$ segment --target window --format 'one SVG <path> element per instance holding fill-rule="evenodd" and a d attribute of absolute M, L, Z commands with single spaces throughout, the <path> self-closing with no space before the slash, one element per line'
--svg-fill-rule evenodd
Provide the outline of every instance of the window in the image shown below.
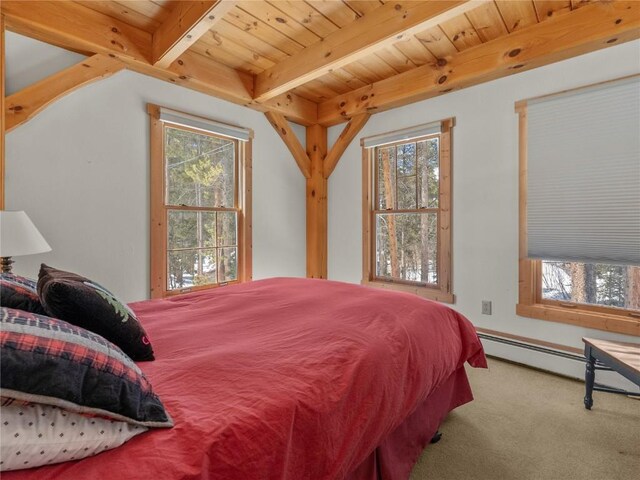
<path fill-rule="evenodd" d="M 149 104 L 148 109 L 151 119 L 151 298 L 206 288 L 210 288 L 251 279 L 251 234 L 250 195 L 251 169 L 251 131 L 215 122 Z"/>
<path fill-rule="evenodd" d="M 520 126 L 520 242 L 518 315 L 580 325 L 587 327 L 640 336 L 640 135 L 640 75 L 517 103 Z"/>
<path fill-rule="evenodd" d="M 452 119 L 363 139 L 363 284 L 412 292 L 431 299 L 452 303 L 454 298 L 451 292 L 451 264 L 450 153 Z"/>

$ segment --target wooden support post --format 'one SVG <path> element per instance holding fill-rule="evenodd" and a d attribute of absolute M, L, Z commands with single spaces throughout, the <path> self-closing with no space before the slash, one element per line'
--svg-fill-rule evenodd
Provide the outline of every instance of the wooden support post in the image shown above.
<path fill-rule="evenodd" d="M 306 128 L 306 136 L 307 154 L 310 160 L 310 177 L 306 181 L 306 225 L 307 277 L 327 279 L 327 225 L 328 221 L 327 206 L 327 179 L 324 174 L 324 162 L 327 152 L 327 128 L 317 124 Z"/>

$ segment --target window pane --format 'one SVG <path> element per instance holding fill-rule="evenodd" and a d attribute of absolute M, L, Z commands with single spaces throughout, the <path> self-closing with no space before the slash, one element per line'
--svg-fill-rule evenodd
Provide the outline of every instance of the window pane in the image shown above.
<path fill-rule="evenodd" d="M 166 202 L 170 205 L 177 205 L 215 207 L 234 207 L 235 161 L 235 141 L 219 137 L 166 126 L 165 131 L 165 141 L 166 179 L 167 183 Z"/>
<path fill-rule="evenodd" d="M 396 174 L 395 157 L 396 151 L 395 147 L 378 147 L 376 150 L 376 155 L 378 182 L 378 209 L 383 210 L 395 208 L 395 196 Z"/>
<path fill-rule="evenodd" d="M 434 137 L 417 143 L 417 160 L 419 180 L 419 190 L 418 195 L 420 208 L 437 208 L 439 195 L 439 137 Z"/>
<path fill-rule="evenodd" d="M 397 176 L 406 176 L 415 175 L 416 165 L 416 143 L 405 143 L 397 146 Z"/>
<path fill-rule="evenodd" d="M 173 249 L 215 247 L 216 243 L 216 233 L 215 212 L 198 212 L 190 211 L 168 210 L 168 250 Z"/>
<path fill-rule="evenodd" d="M 551 300 L 617 307 L 636 310 L 640 310 L 640 267 L 597 264 L 587 264 L 571 262 L 554 262 L 542 261 L 542 298 Z"/>
<path fill-rule="evenodd" d="M 218 212 L 218 246 L 237 246 L 237 212 Z"/>
<path fill-rule="evenodd" d="M 215 249 L 190 249 L 186 250 L 170 251 L 168 255 L 168 281 L 167 289 L 170 290 L 200 285 L 211 284 L 216 283 L 216 253 Z"/>
<path fill-rule="evenodd" d="M 376 214 L 376 276 L 431 284 L 437 284 L 437 213 L 415 213 L 387 214 Z"/>
<path fill-rule="evenodd" d="M 417 209 L 416 186 L 417 179 L 415 175 L 412 176 L 398 177 L 397 184 L 397 209 Z"/>
<path fill-rule="evenodd" d="M 237 279 L 237 248 L 233 247 L 234 248 L 222 248 L 218 249 L 218 281 L 221 282 L 233 281 Z"/>

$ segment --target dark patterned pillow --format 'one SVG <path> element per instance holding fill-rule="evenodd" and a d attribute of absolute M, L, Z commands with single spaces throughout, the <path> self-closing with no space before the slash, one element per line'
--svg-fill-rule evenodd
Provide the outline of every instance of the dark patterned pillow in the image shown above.
<path fill-rule="evenodd" d="M 142 326 L 132 311 L 107 290 L 95 282 L 74 273 L 63 271 L 42 264 L 37 285 L 37 291 L 45 311 L 50 316 L 61 319 L 96 333 L 102 336 L 119 347 L 135 361 L 154 360 L 152 346 Z"/>
<path fill-rule="evenodd" d="M 56 406 L 78 413 L 102 415 L 113 419 L 150 427 L 171 427 L 173 423 L 160 400 L 153 391 L 150 383 L 134 362 L 117 347 L 98 335 L 58 319 L 2 307 L 0 311 L 0 396 L 25 401 Z"/>
<path fill-rule="evenodd" d="M 39 314 L 46 314 L 38 297 L 35 280 L 9 273 L 0 273 L 0 306 L 17 309 Z"/>

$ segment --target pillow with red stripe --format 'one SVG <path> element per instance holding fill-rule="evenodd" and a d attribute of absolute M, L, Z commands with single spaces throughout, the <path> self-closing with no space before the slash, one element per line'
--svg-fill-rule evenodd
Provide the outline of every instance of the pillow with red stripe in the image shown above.
<path fill-rule="evenodd" d="M 13 309 L 2 307 L 0 311 L 0 396 L 24 401 L 57 406 L 73 412 L 105 416 L 112 419 L 149 427 L 170 427 L 174 424 L 148 380 L 134 362 L 117 347 L 99 335 L 61 320 Z"/>
<path fill-rule="evenodd" d="M 0 273 L 0 306 L 22 310 L 38 314 L 45 314 L 44 309 L 39 299 L 36 288 L 36 281 L 25 277 L 8 273 Z"/>

